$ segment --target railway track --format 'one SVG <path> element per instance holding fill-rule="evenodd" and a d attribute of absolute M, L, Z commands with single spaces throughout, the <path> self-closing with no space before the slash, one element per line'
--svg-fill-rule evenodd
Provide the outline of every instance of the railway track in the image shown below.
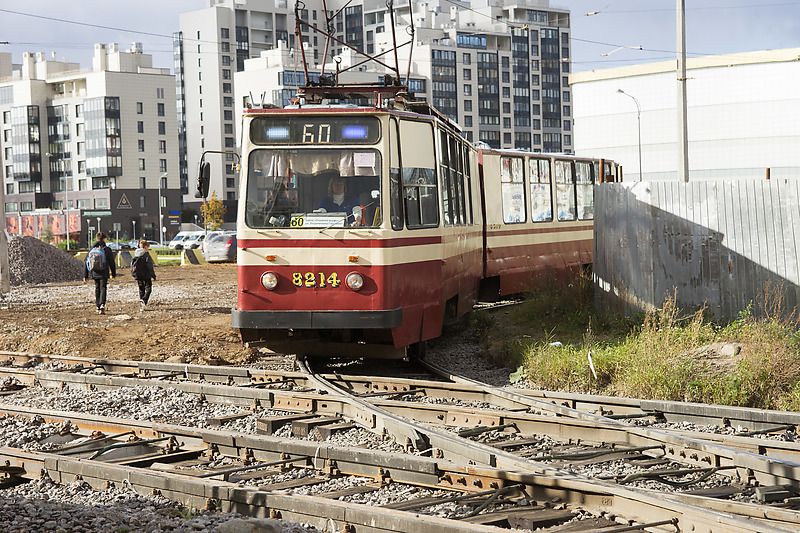
<path fill-rule="evenodd" d="M 546 397 L 543 393 L 527 395 L 493 388 L 442 372 L 439 379 L 383 378 L 293 371 L 109 361 L 3 353 L 7 363 L 0 373 L 6 381 L 8 400 L 14 399 L 15 388 L 34 386 L 104 390 L 126 387 L 164 387 L 202 396 L 209 402 L 239 406 L 241 411 L 212 421 L 220 426 L 268 408 L 275 413 L 255 421 L 262 434 L 118 420 L 3 405 L 0 412 L 76 424 L 71 441 L 98 431 L 105 435 L 137 436 L 139 442 L 113 448 L 125 458 L 110 465 L 101 461 L 109 450 L 95 458 L 51 453 L 40 460 L 34 452 L 1 451 L 16 476 L 27 478 L 38 475 L 42 467 L 59 481 L 72 481 L 79 475 L 101 485 L 100 480 L 125 480 L 141 490 L 158 490 L 176 500 L 263 516 L 277 510 L 289 518 L 313 524 L 315 516 L 339 517 L 357 531 L 428 530 L 408 526 L 417 514 L 391 509 L 382 519 L 367 519 L 362 505 L 352 509 L 329 497 L 290 499 L 283 484 L 280 494 L 242 484 L 241 474 L 253 481 L 266 478 L 257 472 L 287 465 L 315 474 L 300 476 L 299 486 L 322 485 L 346 475 L 370 480 L 348 484 L 348 495 L 378 493 L 384 486 L 401 484 L 438 492 L 418 498 L 430 509 L 453 498 L 474 510 L 485 503 L 490 511 L 443 526 L 434 519 L 429 527 L 463 532 L 470 521 L 477 527 L 574 522 L 577 516 L 591 517 L 581 522 L 601 531 L 620 520 L 663 531 L 763 531 L 788 531 L 800 528 L 800 515 L 792 509 L 800 465 L 790 460 L 798 453 L 795 443 L 770 439 L 639 427 L 612 417 L 617 413 L 663 419 L 668 415 L 628 400 L 610 399 L 584 411 L 574 407 L 590 405 L 590 398 Z M 606 464 L 611 459 L 637 465 L 637 477 L 680 482 L 723 473 L 729 482 L 704 490 L 668 494 L 619 483 L 633 481 L 612 476 L 590 476 L 573 467 Z M 405 454 L 340 447 L 315 441 L 286 439 L 269 435 L 288 425 L 300 433 L 334 434 L 357 425 L 388 434 L 407 449 Z M 761 414 L 759 422 L 781 420 L 780 413 Z M 747 492 L 750 503 L 724 499 Z M 109 444 L 95 443 L 80 454 L 96 452 Z M 222 471 L 215 466 L 222 456 L 232 463 Z M 673 421 L 681 409 L 674 405 L 667 413 Z M 759 417 L 737 410 L 738 420 Z M 200 469 L 214 479 L 196 475 Z M 412 401 L 424 395 L 426 402 Z"/>

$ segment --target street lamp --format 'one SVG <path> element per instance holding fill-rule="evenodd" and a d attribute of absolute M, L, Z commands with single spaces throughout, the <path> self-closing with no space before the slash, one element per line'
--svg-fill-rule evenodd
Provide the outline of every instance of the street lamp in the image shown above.
<path fill-rule="evenodd" d="M 619 88 L 617 92 L 633 99 L 637 108 L 638 137 L 638 149 L 639 169 L 639 173 L 640 181 L 642 181 L 642 167 L 641 144 L 641 108 L 639 103 L 637 99 L 633 96 L 625 92 Z"/>
<path fill-rule="evenodd" d="M 137 240 L 136 235 L 136 220 L 132 220 L 133 232 L 132 236 L 132 240 Z"/>
<path fill-rule="evenodd" d="M 161 246 L 163 247 L 163 243 L 164 231 L 162 217 L 162 201 L 161 194 L 162 184 L 162 180 L 167 178 L 168 174 L 164 173 L 159 179 L 158 185 L 158 202 L 159 224 L 159 231 L 160 237 L 159 241 Z"/>
<path fill-rule="evenodd" d="M 100 231 L 100 223 L 101 219 L 100 217 L 96 217 L 97 223 L 97 233 L 101 232 Z"/>

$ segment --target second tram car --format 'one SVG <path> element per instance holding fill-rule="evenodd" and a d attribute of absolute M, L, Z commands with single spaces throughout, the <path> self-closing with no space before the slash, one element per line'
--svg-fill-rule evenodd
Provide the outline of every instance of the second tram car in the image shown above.
<path fill-rule="evenodd" d="M 592 186 L 599 181 L 616 181 L 619 169 L 614 162 L 558 155 L 479 149 L 464 139 L 457 126 L 426 105 L 413 108 L 311 106 L 280 109 L 246 109 L 243 116 L 241 190 L 237 220 L 238 250 L 238 295 L 231 322 L 241 333 L 243 342 L 262 341 L 272 349 L 307 355 L 398 357 L 440 335 L 445 322 L 469 312 L 481 293 L 494 297 L 519 292 L 528 287 L 538 269 L 575 270 L 592 262 Z"/>

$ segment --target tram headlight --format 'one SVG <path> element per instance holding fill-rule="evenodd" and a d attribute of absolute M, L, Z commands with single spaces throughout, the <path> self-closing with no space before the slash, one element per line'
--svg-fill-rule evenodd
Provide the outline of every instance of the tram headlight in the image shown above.
<path fill-rule="evenodd" d="M 278 276 L 273 272 L 269 271 L 264 273 L 261 277 L 261 283 L 264 288 L 268 290 L 274 290 L 278 283 Z"/>
<path fill-rule="evenodd" d="M 364 284 L 364 280 L 360 273 L 355 272 L 351 272 L 346 276 L 345 281 L 348 288 L 354 291 L 358 291 L 362 288 Z"/>

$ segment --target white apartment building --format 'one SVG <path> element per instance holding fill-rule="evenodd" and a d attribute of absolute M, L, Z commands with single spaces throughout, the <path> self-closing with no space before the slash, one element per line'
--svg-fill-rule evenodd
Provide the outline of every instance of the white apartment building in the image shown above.
<path fill-rule="evenodd" d="M 406 30 L 413 18 L 415 29 L 409 86 L 419 96 L 425 96 L 437 109 L 461 125 L 467 138 L 498 148 L 517 148 L 537 151 L 572 152 L 570 68 L 569 10 L 551 7 L 548 0 L 454 2 L 450 0 L 414 1 L 411 13 L 406 2 L 395 3 L 395 23 L 400 73 L 406 77 L 410 37 Z M 194 178 L 203 151 L 235 151 L 239 141 L 236 122 L 250 93 L 257 102 L 265 94 L 267 103 L 284 106 L 305 81 L 295 34 L 294 3 L 283 0 L 208 0 L 208 8 L 182 14 L 174 42 L 178 87 L 179 128 L 184 158 L 181 181 L 186 206 L 197 207 L 199 200 L 194 198 Z M 394 67 L 394 53 L 384 53 L 392 47 L 391 19 L 383 0 L 332 0 L 326 3 L 334 37 Z M 332 41 L 325 55 L 326 37 L 305 27 L 301 35 L 309 69 L 317 73 L 323 64 L 332 65 L 334 56 L 342 61 L 341 68 L 354 62 L 347 46 Z M 234 217 L 238 186 L 234 154 L 207 154 L 214 170 L 210 188 L 229 204 L 228 218 Z M 323 29 L 327 21 L 321 0 L 308 0 L 299 18 Z M 360 76 L 377 81 L 387 70 L 373 62 L 356 68 Z M 274 49 L 283 50 L 262 61 L 247 61 Z M 263 75 L 235 75 L 244 70 L 268 69 Z"/>
<path fill-rule="evenodd" d="M 800 81 L 800 49 L 792 48 L 687 59 L 687 107 L 689 178 L 706 180 L 765 179 L 768 168 L 771 178 L 796 178 L 800 173 L 800 100 L 796 94 Z M 678 158 L 677 135 L 677 81 L 674 61 L 576 73 L 570 76 L 574 98 L 575 152 L 580 155 L 610 158 L 623 164 L 625 181 L 677 179 Z"/>
<path fill-rule="evenodd" d="M 80 65 L 46 58 L 42 53 L 24 53 L 21 65 L 13 65 L 9 54 L 0 54 L 0 150 L 6 228 L 10 233 L 40 236 L 49 230 L 57 241 L 68 235 L 84 244 L 98 229 L 120 239 L 144 236 L 158 240 L 160 226 L 168 228 L 164 239 L 177 232 L 180 223 L 179 168 L 177 121 L 175 105 L 175 79 L 167 69 L 152 68 L 152 56 L 143 53 L 139 44 L 124 52 L 115 44 L 96 44 L 92 69 L 80 69 Z"/>

